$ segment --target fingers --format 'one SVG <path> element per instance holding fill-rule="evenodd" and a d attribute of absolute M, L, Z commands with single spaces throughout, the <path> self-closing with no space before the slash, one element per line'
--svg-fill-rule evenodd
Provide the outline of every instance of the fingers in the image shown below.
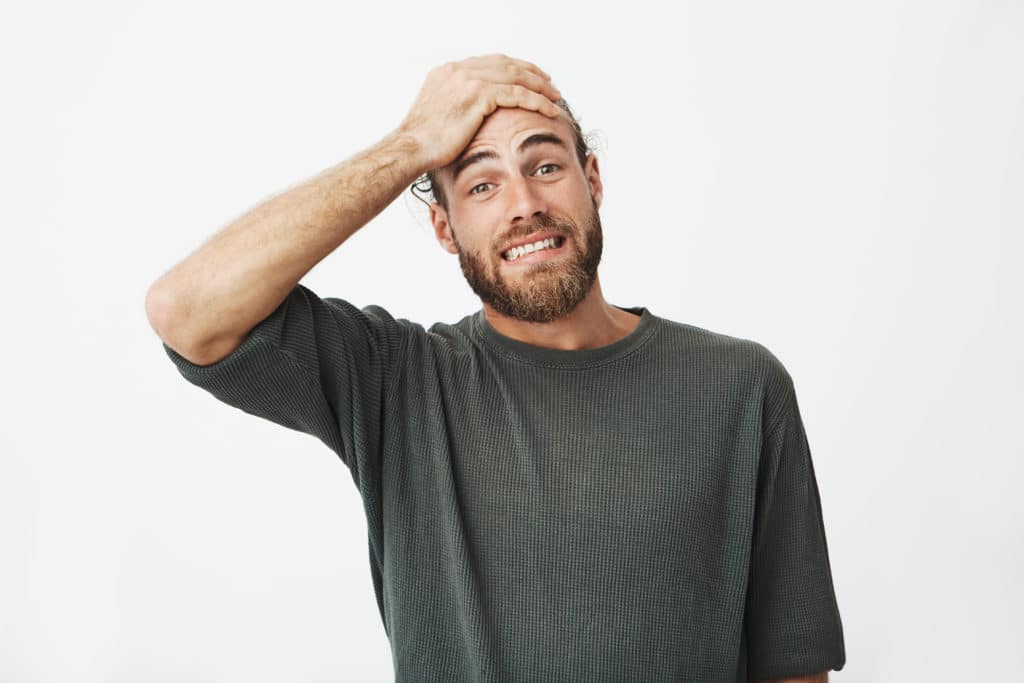
<path fill-rule="evenodd" d="M 547 97 L 555 103 L 562 97 L 560 91 L 546 78 L 540 76 L 534 72 L 514 65 L 507 64 L 502 67 L 491 67 L 467 69 L 467 78 L 483 81 L 487 85 L 513 85 L 522 86 Z"/>
<path fill-rule="evenodd" d="M 521 108 L 535 111 L 551 117 L 558 117 L 561 109 L 556 105 L 562 96 L 560 92 L 551 81 L 551 76 L 534 64 L 525 60 L 515 59 L 502 54 L 466 58 L 457 64 L 463 78 L 470 82 L 476 81 L 482 92 L 489 93 L 493 104 L 487 108 L 489 113 L 495 106 L 509 108 Z"/>
<path fill-rule="evenodd" d="M 514 58 L 501 53 L 467 58 L 459 62 L 468 78 L 474 78 L 490 83 L 521 85 L 544 95 L 556 102 L 561 98 L 561 94 L 551 81 L 551 76 L 532 62 Z"/>
<path fill-rule="evenodd" d="M 521 85 L 509 84 L 494 85 L 494 101 L 497 106 L 507 108 L 519 108 L 533 110 L 553 118 L 560 116 L 561 109 L 548 98 Z"/>
<path fill-rule="evenodd" d="M 473 57 L 462 60 L 462 63 L 472 68 L 502 66 L 508 64 L 516 66 L 523 70 L 530 71 L 550 82 L 551 76 L 539 67 L 531 62 L 524 60 L 513 58 L 500 53 Z"/>
<path fill-rule="evenodd" d="M 419 144 L 421 163 L 425 169 L 442 167 L 454 160 L 470 141 L 485 119 L 497 108 L 517 108 L 535 111 L 553 119 L 562 116 L 563 110 L 558 105 L 561 95 L 548 74 L 533 63 L 501 54 L 492 54 L 443 63 L 430 69 L 411 108 L 398 128 Z"/>

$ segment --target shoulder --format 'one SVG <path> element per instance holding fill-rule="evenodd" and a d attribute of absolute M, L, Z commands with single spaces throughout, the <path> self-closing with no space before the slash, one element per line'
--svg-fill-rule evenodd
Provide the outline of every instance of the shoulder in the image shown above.
<path fill-rule="evenodd" d="M 408 364 L 420 364 L 438 358 L 467 351 L 471 346 L 471 314 L 456 322 L 436 322 L 425 324 L 403 316 L 391 308 L 378 304 L 373 304 L 360 307 L 341 299 L 333 298 L 326 300 L 331 307 L 364 321 L 380 335 L 395 337 L 398 341 L 399 361 Z"/>
<path fill-rule="evenodd" d="M 475 319 L 476 313 L 468 313 L 455 322 L 438 321 L 431 324 L 429 328 L 422 330 L 421 344 L 428 348 L 434 355 L 449 356 L 474 356 L 478 351 L 480 345 L 476 338 L 475 325 Z"/>
<path fill-rule="evenodd" d="M 753 373 L 766 382 L 777 384 L 791 381 L 788 371 L 780 359 L 766 344 L 754 339 L 660 317 L 661 327 L 660 343 L 674 348 L 683 353 L 692 354 L 700 358 L 705 362 L 738 367 Z"/>
<path fill-rule="evenodd" d="M 743 384 L 764 407 L 764 419 L 771 424 L 786 406 L 794 392 L 792 377 L 785 364 L 770 346 L 759 340 L 682 322 L 661 318 L 661 332 L 657 341 L 675 357 L 680 353 L 687 364 L 698 369 L 709 382 L 720 382 L 741 379 Z"/>

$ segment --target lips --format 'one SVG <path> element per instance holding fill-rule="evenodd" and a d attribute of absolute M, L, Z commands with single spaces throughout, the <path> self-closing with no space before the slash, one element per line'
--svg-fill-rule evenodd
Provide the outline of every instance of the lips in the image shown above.
<path fill-rule="evenodd" d="M 514 247 L 530 244 L 550 238 L 555 238 L 562 237 L 564 242 L 564 235 L 557 231 L 553 230 L 546 230 L 533 233 L 527 237 L 508 244 L 498 252 L 503 256 L 510 249 Z"/>
<path fill-rule="evenodd" d="M 501 256 L 503 261 L 510 266 L 525 264 L 556 258 L 567 251 L 567 240 L 565 236 L 558 235 L 539 241 L 554 245 L 534 250 L 528 252 L 522 249 L 511 247 L 511 255 L 504 251 Z"/>

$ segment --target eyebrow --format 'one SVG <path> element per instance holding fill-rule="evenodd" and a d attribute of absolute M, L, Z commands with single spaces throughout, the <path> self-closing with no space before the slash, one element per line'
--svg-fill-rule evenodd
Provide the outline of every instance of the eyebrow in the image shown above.
<path fill-rule="evenodd" d="M 523 140 L 517 148 L 517 152 L 521 154 L 530 147 L 547 143 L 554 144 L 569 152 L 568 144 L 558 136 L 551 133 L 536 133 Z M 453 171 L 452 184 L 456 182 L 461 172 L 473 164 L 488 159 L 495 159 L 499 158 L 497 153 L 491 150 L 483 150 L 471 154 L 456 162 Z"/>

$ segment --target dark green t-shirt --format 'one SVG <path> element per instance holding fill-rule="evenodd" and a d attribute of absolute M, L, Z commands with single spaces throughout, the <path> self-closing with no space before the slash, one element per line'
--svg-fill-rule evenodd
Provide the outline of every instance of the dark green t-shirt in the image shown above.
<path fill-rule="evenodd" d="M 790 374 L 766 346 L 656 316 L 645 308 L 622 309 L 641 315 L 633 333 L 603 348 L 570 351 L 541 348 L 506 337 L 489 325 L 481 309 L 453 324 L 436 323 L 428 329 L 372 305 L 361 309 L 340 298 L 321 298 L 301 283 L 228 357 L 205 367 L 190 362 L 163 344 L 182 376 L 231 406 L 319 438 L 347 465 L 362 499 L 368 525 L 370 570 L 398 681 L 549 682 L 693 681 L 730 683 L 842 669 L 845 652 L 815 474 Z"/>

